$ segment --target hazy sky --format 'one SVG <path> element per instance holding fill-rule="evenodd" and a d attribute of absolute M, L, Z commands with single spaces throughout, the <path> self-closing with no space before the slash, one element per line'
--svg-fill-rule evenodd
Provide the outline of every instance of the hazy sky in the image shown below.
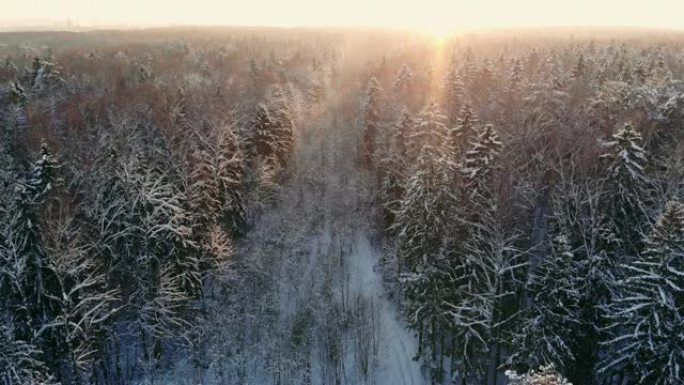
<path fill-rule="evenodd" d="M 494 26 L 585 25 L 628 25 L 684 28 L 684 0 L 422 0 L 181 0 L 0 0 L 0 23 L 5 19 L 43 19 L 64 20 L 68 18 L 80 23 L 137 24 L 220 24 L 243 25 L 310 26 L 386 26 L 409 27 L 442 32 L 461 27 Z"/>

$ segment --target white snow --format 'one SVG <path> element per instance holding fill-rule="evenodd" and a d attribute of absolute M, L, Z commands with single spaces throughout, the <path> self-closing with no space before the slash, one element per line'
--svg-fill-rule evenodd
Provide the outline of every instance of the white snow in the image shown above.
<path fill-rule="evenodd" d="M 378 259 L 377 254 L 372 247 L 367 236 L 360 230 L 356 232 L 354 248 L 348 258 L 349 266 L 350 288 L 371 300 L 377 305 L 373 308 L 379 327 L 376 331 L 378 343 L 378 358 L 374 385 L 417 385 L 427 383 L 421 373 L 419 365 L 413 358 L 417 351 L 417 342 L 415 337 L 409 333 L 403 321 L 399 317 L 399 312 L 396 306 L 387 299 L 382 283 L 382 277 L 373 269 Z"/>

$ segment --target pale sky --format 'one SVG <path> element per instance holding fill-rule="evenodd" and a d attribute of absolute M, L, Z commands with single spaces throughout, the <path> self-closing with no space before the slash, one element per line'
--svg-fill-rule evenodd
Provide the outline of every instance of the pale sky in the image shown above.
<path fill-rule="evenodd" d="M 72 20 L 79 23 L 98 23 L 132 25 L 164 25 L 173 24 L 218 25 L 295 26 L 386 26 L 416 28 L 436 32 L 444 32 L 466 27 L 496 27 L 566 25 L 646 26 L 651 27 L 684 28 L 684 0 L 410 0 L 175 0 L 0 0 L 0 20 L 33 19 Z"/>

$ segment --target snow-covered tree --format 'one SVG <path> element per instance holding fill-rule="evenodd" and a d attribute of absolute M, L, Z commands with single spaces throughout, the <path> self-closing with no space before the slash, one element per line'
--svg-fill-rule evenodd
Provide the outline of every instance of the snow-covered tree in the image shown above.
<path fill-rule="evenodd" d="M 217 128 L 210 133 L 207 138 L 201 137 L 191 157 L 188 193 L 189 205 L 202 224 L 203 230 L 207 230 L 213 224 L 220 224 L 222 228 L 230 234 L 237 235 L 243 233 L 246 220 L 243 195 L 244 161 L 238 139 L 230 126 Z"/>
<path fill-rule="evenodd" d="M 447 75 L 444 80 L 445 105 L 448 115 L 450 124 L 454 124 L 457 118 L 457 115 L 459 111 L 459 106 L 464 105 L 465 85 L 458 67 L 455 62 L 451 62 Z"/>
<path fill-rule="evenodd" d="M 418 355 L 427 355 L 429 363 L 436 363 L 438 348 L 445 334 L 446 320 L 443 307 L 443 284 L 438 283 L 445 278 L 441 268 L 443 257 L 442 248 L 450 220 L 450 208 L 453 204 L 449 189 L 448 169 L 443 151 L 446 138 L 445 118 L 434 102 L 422 109 L 417 118 L 415 127 L 409 138 L 409 154 L 413 166 L 408 168 L 409 176 L 404 186 L 405 191 L 396 211 L 396 218 L 392 228 L 397 232 L 399 240 L 398 259 L 403 272 L 401 280 L 409 322 L 419 333 L 421 350 Z M 440 378 L 442 373 L 433 367 L 433 378 Z"/>
<path fill-rule="evenodd" d="M 605 308 L 606 317 L 611 321 L 609 327 L 614 337 L 606 342 L 612 350 L 602 369 L 604 371 L 625 370 L 634 383 L 660 385 L 681 383 L 684 365 L 684 337 L 681 332 L 684 328 L 684 205 L 677 201 L 669 201 L 650 235 L 644 242 L 645 247 L 641 255 L 623 266 L 625 278 L 618 282 L 618 295 L 610 305 Z"/>
<path fill-rule="evenodd" d="M 411 83 L 413 76 L 413 74 L 408 64 L 403 64 L 393 80 L 393 87 L 396 92 L 402 97 L 407 95 L 411 88 Z"/>
<path fill-rule="evenodd" d="M 405 161 L 408 155 L 407 148 L 408 142 L 416 123 L 408 110 L 404 108 L 400 113 L 400 115 L 394 127 L 394 131 L 392 133 L 391 143 L 393 150 L 400 157 Z"/>
<path fill-rule="evenodd" d="M 573 385 L 569 382 L 557 372 L 552 365 L 548 366 L 542 366 L 537 369 L 530 370 L 528 373 L 521 374 L 511 371 L 506 371 L 506 375 L 511 385 Z"/>
<path fill-rule="evenodd" d="M 88 244 L 87 233 L 83 227 L 77 223 L 77 214 L 68 212 L 67 207 L 60 207 L 61 215 L 52 215 L 49 211 L 45 219 L 44 234 L 45 250 L 54 262 L 56 272 L 62 284 L 62 293 L 59 299 L 60 305 L 60 312 L 48 328 L 43 327 L 34 333 L 38 336 L 42 333 L 48 333 L 59 345 L 59 360 L 63 360 L 63 365 L 69 368 L 66 375 L 60 375 L 63 381 L 70 382 L 89 381 L 93 362 L 101 346 L 98 339 L 106 329 L 110 319 L 119 309 L 117 291 L 109 287 L 106 270 L 102 260 L 91 254 L 92 245 Z"/>
<path fill-rule="evenodd" d="M 458 157 L 462 156 L 465 148 L 471 137 L 476 131 L 477 126 L 479 122 L 477 117 L 468 104 L 464 104 L 457 118 L 455 126 L 451 128 L 449 134 L 450 150 L 452 153 L 452 158 L 455 163 Z"/>
<path fill-rule="evenodd" d="M 382 181 L 381 179 L 386 226 L 391 226 L 399 206 L 404 193 L 408 170 L 406 143 L 415 123 L 406 109 L 403 109 L 398 120 L 394 126 L 389 140 L 390 146 L 388 153 L 382 162 Z"/>
<path fill-rule="evenodd" d="M 419 168 L 415 169 L 406 182 L 404 196 L 397 211 L 395 225 L 400 239 L 400 259 L 405 267 L 410 270 L 418 269 L 420 265 L 429 265 L 437 255 L 442 243 L 442 237 L 449 221 L 447 215 L 449 200 L 447 181 L 444 166 L 436 159 L 422 164 Z"/>
<path fill-rule="evenodd" d="M 363 136 L 364 158 L 364 163 L 366 167 L 372 167 L 376 150 L 379 131 L 380 115 L 380 101 L 382 90 L 378 81 L 374 76 L 369 81 L 366 92 L 363 109 L 364 127 Z"/>
<path fill-rule="evenodd" d="M 283 166 L 291 156 L 294 149 L 294 125 L 291 112 L 283 91 L 279 88 L 275 88 L 270 96 L 270 109 L 273 122 L 272 128 L 274 137 L 277 138 L 275 151 L 275 155 Z"/>
<path fill-rule="evenodd" d="M 30 68 L 26 69 L 24 77 L 31 91 L 41 91 L 46 90 L 55 85 L 65 81 L 61 78 L 60 67 L 56 62 L 47 57 L 43 58 L 36 57 L 32 63 Z"/>
<path fill-rule="evenodd" d="M 416 116 L 413 130 L 408 137 L 407 146 L 408 156 L 411 161 L 416 161 L 429 164 L 438 160 L 443 163 L 446 159 L 445 158 L 449 131 L 446 125 L 446 118 L 437 103 L 433 101 L 425 105 Z"/>
<path fill-rule="evenodd" d="M 274 134 L 274 128 L 275 122 L 269 110 L 265 104 L 259 104 L 256 113 L 252 127 L 252 133 L 251 142 L 252 148 L 256 155 L 266 159 L 275 156 L 277 139 Z"/>
<path fill-rule="evenodd" d="M 523 72 L 523 63 L 520 58 L 516 58 L 512 60 L 510 69 L 509 78 L 509 89 L 515 89 L 522 80 Z"/>
<path fill-rule="evenodd" d="M 571 71 L 571 76 L 576 79 L 581 78 L 584 76 L 587 70 L 586 68 L 587 66 L 584 57 L 581 53 L 578 57 L 576 62 Z"/>
<path fill-rule="evenodd" d="M 60 301 L 62 290 L 62 283 L 56 271 L 55 264 L 45 250 L 39 218 L 39 208 L 46 199 L 48 193 L 58 181 L 56 174 L 58 165 L 45 144 L 42 144 L 40 156 L 28 177 L 17 183 L 5 238 L 8 246 L 8 256 L 12 263 L 7 266 L 16 286 L 11 288 L 10 293 L 15 293 L 14 315 L 22 321 L 21 329 L 17 331 L 21 337 L 27 338 L 43 326 L 52 324 L 60 310 Z"/>
<path fill-rule="evenodd" d="M 17 107 L 24 107 L 28 102 L 28 97 L 26 92 L 24 88 L 17 81 L 13 81 L 10 85 L 9 94 L 9 99 L 11 104 Z"/>
<path fill-rule="evenodd" d="M 647 209 L 645 205 L 647 201 L 647 189 L 649 182 L 644 169 L 647 159 L 646 152 L 641 146 L 642 137 L 631 124 L 627 123 L 612 136 L 612 140 L 605 143 L 605 152 L 600 156 L 606 163 L 606 182 L 609 187 L 606 204 L 609 211 L 609 216 L 618 235 L 628 248 L 628 252 L 633 252 L 641 234 L 641 227 L 645 225 L 647 216 Z"/>
<path fill-rule="evenodd" d="M 515 323 L 517 315 L 515 294 L 522 286 L 522 272 L 526 264 L 522 259 L 522 253 L 514 247 L 516 237 L 505 234 L 496 209 L 491 203 L 481 207 L 477 222 L 467 223 L 467 237 L 464 245 L 460 247 L 452 258 L 450 269 L 452 277 L 449 294 L 446 299 L 453 340 L 452 362 L 454 362 L 454 372 L 462 382 L 496 383 L 497 369 L 502 364 L 503 352 L 511 339 L 511 325 Z"/>
<path fill-rule="evenodd" d="M 42 352 L 28 341 L 16 338 L 14 325 L 17 321 L 4 316 L 0 320 L 0 382 L 4 385 L 57 385 L 58 383 L 50 373 L 42 360 Z"/>
<path fill-rule="evenodd" d="M 608 161 L 608 176 L 612 179 L 618 181 L 620 190 L 620 198 L 625 199 L 625 195 L 629 194 L 631 190 L 628 185 L 628 181 L 639 185 L 643 184 L 644 176 L 644 172 L 643 168 L 646 161 L 646 155 L 644 150 L 640 145 L 642 138 L 638 131 L 637 132 L 631 124 L 627 123 L 623 127 L 614 134 L 611 141 L 605 143 L 606 152 L 600 157 Z"/>
<path fill-rule="evenodd" d="M 57 161 L 49 149 L 46 142 L 44 140 L 41 144 L 40 154 L 26 183 L 26 186 L 30 191 L 33 196 L 33 199 L 39 199 L 51 191 L 55 184 L 60 183 L 60 180 L 57 174 L 59 166 Z"/>
<path fill-rule="evenodd" d="M 582 304 L 584 293 L 584 278 L 587 267 L 585 263 L 576 261 L 569 239 L 564 233 L 555 237 L 551 253 L 541 262 L 528 280 L 528 291 L 529 300 L 524 315 L 523 323 L 513 339 L 512 347 L 516 350 L 511 359 L 518 365 L 523 365 L 528 369 L 550 364 L 554 365 L 562 371 L 572 371 L 574 358 L 579 352 L 577 346 L 584 338 L 581 325 L 584 321 L 582 313 Z"/>
<path fill-rule="evenodd" d="M 465 187 L 474 193 L 477 192 L 482 193 L 481 189 L 482 185 L 495 167 L 494 163 L 495 159 L 503 147 L 503 145 L 496 131 L 491 124 L 487 124 L 478 132 L 477 136 L 473 141 L 470 150 L 466 152 L 463 166 L 461 170 L 465 181 Z"/>
<path fill-rule="evenodd" d="M 245 173 L 244 158 L 240 148 L 239 140 L 230 126 L 218 129 L 214 150 L 216 169 L 216 176 L 218 183 L 218 189 L 221 195 L 220 200 L 222 204 L 222 222 L 229 233 L 236 235 L 243 234 L 246 224 L 246 218 L 245 203 L 242 188 Z"/>

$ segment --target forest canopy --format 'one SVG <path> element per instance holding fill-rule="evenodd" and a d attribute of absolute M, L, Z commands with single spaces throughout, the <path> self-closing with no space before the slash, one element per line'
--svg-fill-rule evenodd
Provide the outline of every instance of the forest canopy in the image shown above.
<path fill-rule="evenodd" d="M 401 30 L 356 29 L 182 27 L 118 31 L 1 33 L 0 38 L 0 385 L 49 384 L 483 384 L 668 385 L 684 383 L 684 33 L 657 30 L 560 28 L 467 32 L 442 40 Z"/>

